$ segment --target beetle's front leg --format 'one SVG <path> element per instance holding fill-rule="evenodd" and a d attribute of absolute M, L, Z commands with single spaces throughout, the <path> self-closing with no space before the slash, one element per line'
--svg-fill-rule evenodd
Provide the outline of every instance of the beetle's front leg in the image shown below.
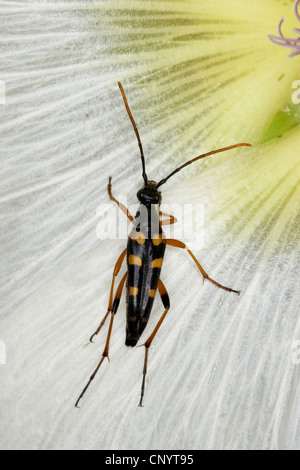
<path fill-rule="evenodd" d="M 122 204 L 113 196 L 111 191 L 112 185 L 112 177 L 109 177 L 108 192 L 109 196 L 112 201 L 116 202 L 118 206 L 122 211 L 129 219 L 132 223 L 134 220 L 134 218 L 126 207 Z"/>

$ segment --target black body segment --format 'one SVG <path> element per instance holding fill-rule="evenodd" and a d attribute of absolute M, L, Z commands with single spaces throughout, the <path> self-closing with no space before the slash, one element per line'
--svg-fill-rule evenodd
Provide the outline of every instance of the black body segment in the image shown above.
<path fill-rule="evenodd" d="M 128 241 L 127 250 L 128 279 L 127 283 L 127 313 L 126 340 L 125 344 L 128 346 L 135 346 L 146 326 L 151 312 L 160 276 L 166 245 L 166 241 L 162 230 L 157 206 L 153 204 L 141 204 L 137 213 L 133 229 L 130 234 Z"/>

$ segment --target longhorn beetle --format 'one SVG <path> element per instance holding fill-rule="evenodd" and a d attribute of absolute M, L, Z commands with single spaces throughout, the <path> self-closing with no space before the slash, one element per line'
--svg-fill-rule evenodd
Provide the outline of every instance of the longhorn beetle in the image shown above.
<path fill-rule="evenodd" d="M 196 264 L 203 278 L 220 288 L 240 295 L 239 291 L 224 286 L 209 277 L 194 255 L 183 242 L 173 239 L 167 239 L 161 226 L 174 224 L 177 220 L 173 216 L 160 211 L 161 199 L 161 193 L 158 189 L 164 184 L 175 174 L 194 162 L 211 155 L 242 146 L 252 146 L 248 143 L 240 143 L 205 153 L 181 165 L 158 183 L 149 180 L 146 171 L 144 154 L 140 136 L 128 104 L 124 90 L 120 82 L 118 82 L 125 106 L 137 138 L 142 164 L 142 175 L 144 184 L 137 194 L 140 205 L 135 218 L 131 215 L 127 208 L 118 201 L 112 194 L 112 177 L 109 178 L 108 191 L 109 198 L 117 204 L 133 224 L 133 228 L 129 236 L 127 247 L 121 254 L 117 261 L 114 269 L 107 312 L 95 333 L 90 337 L 90 343 L 100 331 L 109 316 L 110 322 L 105 347 L 100 361 L 98 365 L 76 403 L 76 408 L 92 382 L 106 357 L 109 361 L 109 347 L 114 319 L 118 309 L 123 289 L 126 281 L 127 301 L 126 346 L 134 347 L 137 343 L 145 328 L 149 319 L 153 304 L 155 295 L 158 289 L 164 307 L 164 311 L 153 331 L 144 344 L 145 350 L 142 385 L 139 406 L 143 406 L 143 400 L 145 388 L 145 381 L 147 372 L 148 352 L 153 340 L 157 333 L 170 308 L 170 302 L 168 293 L 160 277 L 166 246 L 172 246 L 186 250 Z M 127 259 L 127 272 L 122 278 L 114 296 L 114 289 L 115 281 L 126 255 Z M 152 229 L 155 225 L 157 229 L 155 234 Z M 147 215 L 141 218 L 140 216 L 142 212 Z"/>

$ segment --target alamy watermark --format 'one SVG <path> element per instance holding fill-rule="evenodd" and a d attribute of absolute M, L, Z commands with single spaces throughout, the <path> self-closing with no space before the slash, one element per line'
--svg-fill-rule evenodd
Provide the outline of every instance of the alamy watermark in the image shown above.
<path fill-rule="evenodd" d="M 292 103 L 296 105 L 300 104 L 300 78 L 299 80 L 295 80 L 292 84 L 292 88 L 296 90 L 296 91 L 293 92 L 291 97 Z"/>
<path fill-rule="evenodd" d="M 6 363 L 6 344 L 2 341 L 0 339 L 0 365 L 5 365 Z"/>
<path fill-rule="evenodd" d="M 297 90 L 292 94 L 291 100 L 292 99 L 293 104 L 297 105 L 300 104 L 300 80 L 297 80 L 292 83 L 292 88 Z"/>
<path fill-rule="evenodd" d="M 6 85 L 4 81 L 0 80 L 0 105 L 6 104 Z"/>
<path fill-rule="evenodd" d="M 291 347 L 294 351 L 292 355 L 292 363 L 295 365 L 299 365 L 300 363 L 300 340 L 294 340 Z"/>
<path fill-rule="evenodd" d="M 164 204 L 159 208 L 156 206 L 151 206 L 151 213 L 145 206 L 137 204 L 129 207 L 128 206 L 126 197 L 118 197 L 119 202 L 124 205 L 135 218 L 134 225 L 137 230 L 142 232 L 146 238 L 152 238 L 159 234 L 160 228 L 160 219 L 162 226 L 166 238 L 179 239 L 189 244 L 190 247 L 198 248 L 202 247 L 204 240 L 204 204 Z M 107 239 L 116 239 L 127 240 L 130 233 L 133 227 L 129 220 L 120 210 L 117 205 L 109 203 L 100 205 L 97 210 L 97 216 L 99 219 L 96 230 L 97 238 L 102 240 Z M 163 212 L 159 219 L 157 215 L 159 210 Z M 177 223 L 173 223 L 175 217 Z"/>

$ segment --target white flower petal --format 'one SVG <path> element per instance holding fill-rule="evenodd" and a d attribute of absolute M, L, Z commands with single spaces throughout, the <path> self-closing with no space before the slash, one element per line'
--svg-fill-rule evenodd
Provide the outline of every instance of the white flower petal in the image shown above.
<path fill-rule="evenodd" d="M 297 112 L 293 121 L 285 120 L 284 110 L 290 99 L 292 81 L 297 78 L 299 64 L 290 61 L 285 67 L 285 52 L 269 43 L 267 36 L 286 7 L 280 2 L 266 1 L 260 17 L 261 2 L 228 2 L 218 1 L 220 17 L 215 19 L 216 9 L 212 2 L 111 2 L 110 6 L 101 2 L 33 2 L 29 4 L 6 2 L 1 13 L 4 41 L 2 78 L 7 85 L 7 104 L 1 108 L 1 146 L 6 158 L 1 170 L 2 236 L 2 313 L 0 338 L 7 347 L 7 365 L 1 366 L 1 406 L 0 441 L 2 449 L 230 449 L 234 448 L 287 449 L 299 448 L 299 388 L 296 341 L 300 340 L 297 281 L 299 277 L 299 144 Z M 97 206 L 107 201 L 106 186 L 109 175 L 113 175 L 116 194 L 129 194 L 130 205 L 141 182 L 141 170 L 136 141 L 115 82 L 122 80 L 144 143 L 149 174 L 161 179 L 179 163 L 209 149 L 244 140 L 254 142 L 254 149 L 243 149 L 193 166 L 163 186 L 164 203 L 203 203 L 205 212 L 204 245 L 195 254 L 212 277 L 242 291 L 241 297 L 222 291 L 202 279 L 188 255 L 169 248 L 162 274 L 171 297 L 171 309 L 149 353 L 149 368 L 144 409 L 137 409 L 142 375 L 143 349 L 128 350 L 124 345 L 125 317 L 124 300 L 115 321 L 109 364 L 104 364 L 77 411 L 72 407 L 102 353 L 106 331 L 101 332 L 95 346 L 86 343 L 105 312 L 113 264 L 124 246 L 124 241 L 98 241 L 95 235 Z M 163 308 L 157 299 L 148 331 L 154 326 Z M 241 31 L 241 12 L 246 20 Z M 280 128 L 287 132 L 279 138 Z"/>

